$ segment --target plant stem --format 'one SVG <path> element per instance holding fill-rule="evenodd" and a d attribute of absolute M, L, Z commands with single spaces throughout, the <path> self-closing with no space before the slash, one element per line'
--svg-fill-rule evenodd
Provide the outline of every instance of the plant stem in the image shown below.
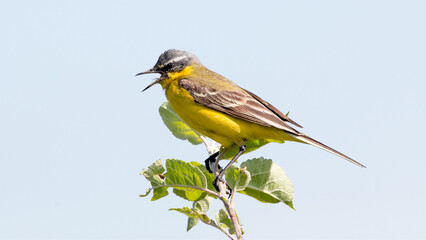
<path fill-rule="evenodd" d="M 223 203 L 234 226 L 235 232 L 237 239 L 237 240 L 241 240 L 243 239 L 241 229 L 241 227 L 239 223 L 235 212 L 233 198 L 236 191 L 232 191 L 231 196 L 231 202 L 228 202 L 225 197 L 226 195 L 226 186 L 224 182 L 220 181 L 218 181 L 219 193 L 219 198 Z M 213 170 L 216 177 L 219 175 L 218 168 L 218 163 L 225 153 L 227 151 L 223 151 L 218 156 Z"/>
<path fill-rule="evenodd" d="M 230 204 L 227 208 L 227 210 L 230 216 L 230 218 L 233 223 L 235 229 L 235 233 L 237 237 L 238 240 L 243 240 L 242 234 L 241 227 L 238 221 L 238 219 L 236 215 L 234 207 Z"/>
<path fill-rule="evenodd" d="M 241 227 L 237 218 L 234 207 L 233 196 L 235 193 L 235 191 L 232 192 L 231 197 L 231 202 L 228 202 L 225 197 L 226 195 L 226 187 L 224 182 L 219 181 L 219 189 L 220 191 L 219 198 L 223 203 L 233 224 L 235 230 L 235 234 L 238 240 L 243 240 L 241 229 Z"/>
<path fill-rule="evenodd" d="M 230 234 L 226 231 L 214 224 L 209 223 L 202 220 L 201 220 L 202 222 L 215 228 L 216 228 L 221 231 L 225 234 L 231 239 L 234 240 L 234 239 L 231 234 Z"/>

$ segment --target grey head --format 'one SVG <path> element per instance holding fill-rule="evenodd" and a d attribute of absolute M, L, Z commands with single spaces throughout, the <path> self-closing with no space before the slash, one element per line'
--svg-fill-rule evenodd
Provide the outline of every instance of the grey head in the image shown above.
<path fill-rule="evenodd" d="M 186 67 L 192 65 L 201 65 L 201 63 L 197 57 L 193 54 L 188 52 L 174 49 L 170 49 L 161 54 L 158 60 L 154 66 L 150 69 L 146 71 L 136 74 L 138 76 L 143 74 L 156 73 L 160 73 L 162 76 L 152 83 L 143 90 L 144 91 L 153 85 L 160 82 L 166 78 L 167 78 L 168 74 L 169 73 L 182 71 Z"/>
<path fill-rule="evenodd" d="M 152 68 L 147 71 L 137 74 L 138 75 L 150 73 L 162 73 L 160 74 L 171 72 L 177 72 L 183 70 L 186 66 L 197 64 L 202 64 L 199 60 L 194 54 L 184 51 L 174 49 L 170 49 L 161 54 L 153 68 Z"/>
<path fill-rule="evenodd" d="M 156 70 L 160 71 L 171 72 L 177 72 L 182 70 L 186 67 L 190 65 L 197 64 L 201 64 L 199 60 L 194 54 L 187 52 L 174 49 L 170 49 L 161 54 L 157 62 L 153 68 Z"/>

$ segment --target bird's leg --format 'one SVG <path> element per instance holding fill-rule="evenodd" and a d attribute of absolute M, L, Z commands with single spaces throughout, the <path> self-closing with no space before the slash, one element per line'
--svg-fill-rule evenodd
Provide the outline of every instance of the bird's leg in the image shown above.
<path fill-rule="evenodd" d="M 239 151 L 233 158 L 225 167 L 225 168 L 220 171 L 213 182 L 213 186 L 217 189 L 216 190 L 220 192 L 219 187 L 219 181 L 226 183 L 224 182 L 226 181 L 222 179 L 228 167 L 234 163 L 245 151 L 246 150 L 246 146 L 245 145 L 241 145 L 240 147 L 239 145 Z M 232 191 L 230 191 L 229 196 L 232 194 Z M 219 158 L 215 161 L 219 161 L 220 160 Z"/>
<path fill-rule="evenodd" d="M 211 166 L 213 166 L 212 170 L 215 176 L 219 175 L 218 174 L 222 169 L 223 168 L 219 165 L 219 161 L 222 160 L 223 156 L 230 150 L 225 148 L 220 148 L 222 149 L 218 152 L 220 152 L 216 159 L 212 164 Z"/>
<path fill-rule="evenodd" d="M 221 151 L 223 152 L 218 151 L 205 160 L 205 166 L 207 170 L 211 173 L 214 173 L 215 176 L 218 175 L 222 168 L 218 163 L 226 152 L 227 151 Z M 227 189 L 226 193 L 230 195 L 232 192 L 232 191 L 228 184 L 225 183 L 227 188 Z M 214 187 L 218 190 L 216 191 L 219 191 L 217 187 Z"/>
<path fill-rule="evenodd" d="M 216 157 L 219 156 L 219 151 L 215 153 L 208 157 L 205 161 L 205 166 L 207 170 L 211 173 L 213 173 L 214 167 L 216 161 Z M 219 170 L 221 170 L 221 168 L 219 165 Z"/>

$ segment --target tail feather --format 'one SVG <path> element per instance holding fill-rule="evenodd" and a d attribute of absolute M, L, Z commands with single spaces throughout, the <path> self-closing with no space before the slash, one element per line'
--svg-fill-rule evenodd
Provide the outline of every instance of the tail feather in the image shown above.
<path fill-rule="evenodd" d="M 316 140 L 305 135 L 297 135 L 291 134 L 293 137 L 304 143 L 306 143 L 317 147 L 326 151 L 334 154 L 352 163 L 361 167 L 366 168 L 364 165 L 347 156 L 332 148 L 327 146 L 320 142 Z"/>

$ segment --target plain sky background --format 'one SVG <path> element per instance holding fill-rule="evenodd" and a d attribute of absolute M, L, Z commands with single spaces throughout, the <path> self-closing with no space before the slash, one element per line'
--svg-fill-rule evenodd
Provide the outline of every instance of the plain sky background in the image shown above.
<path fill-rule="evenodd" d="M 246 239 L 426 239 L 426 153 L 426 3 L 422 1 L 300 1 L 284 2 L 216 1 L 212 3 L 190 1 L 0 1 L 0 239 L 226 239 L 225 235 L 210 227 L 200 224 L 187 233 L 185 216 L 176 212 L 168 212 L 168 208 L 190 206 L 189 202 L 172 195 L 155 202 L 139 197 L 150 185 L 139 172 L 157 159 L 177 158 L 189 161 L 202 161 L 208 156 L 203 145 L 194 146 L 173 137 L 162 122 L 157 109 L 166 98 L 158 85 L 141 94 L 142 90 L 156 75 L 135 77 L 136 73 L 151 68 L 163 51 L 172 48 L 193 52 L 208 67 L 260 96 L 304 126 L 303 132 L 339 150 L 366 165 L 368 169 L 362 169 L 320 149 L 298 143 L 271 144 L 244 156 L 240 160 L 261 156 L 272 159 L 284 169 L 294 185 L 296 212 L 283 204 L 263 204 L 244 195 L 236 195 L 236 208 L 244 227 Z"/>

